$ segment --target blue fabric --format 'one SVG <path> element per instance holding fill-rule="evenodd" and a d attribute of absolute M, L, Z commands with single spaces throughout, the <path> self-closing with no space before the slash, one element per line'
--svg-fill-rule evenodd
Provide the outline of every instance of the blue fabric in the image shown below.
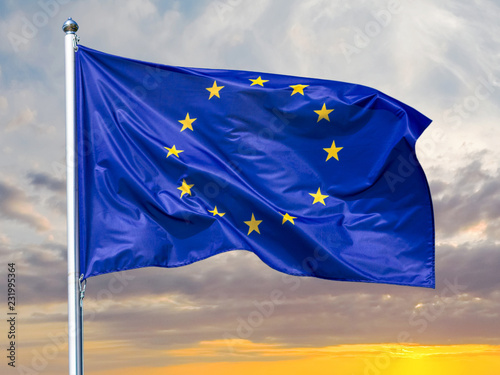
<path fill-rule="evenodd" d="M 81 46 L 76 54 L 80 262 L 81 272 L 85 277 L 148 266 L 173 267 L 186 265 L 226 251 L 241 249 L 253 252 L 270 267 L 288 274 L 338 280 L 434 287 L 434 228 L 431 198 L 425 175 L 415 156 L 415 142 L 431 121 L 412 108 L 376 90 L 364 86 L 332 81 L 244 71 L 198 69 L 159 65 L 110 55 Z"/>

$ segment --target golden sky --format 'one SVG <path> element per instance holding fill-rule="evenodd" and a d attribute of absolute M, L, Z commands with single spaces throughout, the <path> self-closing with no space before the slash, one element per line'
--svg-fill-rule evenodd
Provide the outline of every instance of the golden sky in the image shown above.
<path fill-rule="evenodd" d="M 229 343 L 221 340 L 212 342 L 202 342 L 194 347 L 171 351 L 167 354 L 174 357 L 179 356 L 197 362 L 174 366 L 158 367 L 123 368 L 112 370 L 87 372 L 92 375 L 119 375 L 145 374 L 152 375 L 169 374 L 173 375 L 204 374 L 228 375 L 232 374 L 247 375 L 261 374 L 286 375 L 294 374 L 337 375 L 366 374 L 379 375 L 441 375 L 445 374 L 462 375 L 497 375 L 500 370 L 500 346 L 480 345 L 448 345 L 434 346 L 387 344 L 365 344 L 347 345 L 318 348 L 287 348 L 279 345 L 259 344 L 244 340 Z M 221 354 L 227 350 L 227 345 L 231 345 L 234 350 L 233 355 Z"/>

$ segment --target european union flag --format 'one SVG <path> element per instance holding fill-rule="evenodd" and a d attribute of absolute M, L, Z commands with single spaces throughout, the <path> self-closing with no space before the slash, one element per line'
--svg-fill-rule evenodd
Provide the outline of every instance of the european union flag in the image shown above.
<path fill-rule="evenodd" d="M 415 142 L 431 121 L 412 108 L 376 90 L 364 86 L 332 81 L 244 71 L 199 69 L 159 65 L 110 55 L 80 46 L 76 56 L 78 148 L 80 263 L 84 277 L 148 266 L 173 267 L 186 265 L 226 251 L 241 249 L 253 252 L 270 267 L 288 274 L 337 280 L 434 287 L 434 228 L 431 198 L 424 173 L 415 156 Z"/>

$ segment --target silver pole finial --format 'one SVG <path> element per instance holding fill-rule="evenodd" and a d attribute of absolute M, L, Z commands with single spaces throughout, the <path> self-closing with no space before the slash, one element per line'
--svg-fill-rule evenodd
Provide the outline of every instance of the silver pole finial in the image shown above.
<path fill-rule="evenodd" d="M 70 17 L 69 17 L 67 21 L 63 24 L 62 28 L 65 33 L 68 34 L 74 34 L 78 31 L 79 27 L 77 23 Z"/>

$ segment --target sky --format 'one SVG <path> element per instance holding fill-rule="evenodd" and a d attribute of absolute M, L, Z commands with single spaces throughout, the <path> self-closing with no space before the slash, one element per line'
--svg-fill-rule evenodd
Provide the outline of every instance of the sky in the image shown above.
<path fill-rule="evenodd" d="M 168 65 L 247 70 L 344 81 L 371 86 L 419 110 L 434 121 L 417 142 L 417 155 L 427 175 L 432 193 L 436 224 L 436 289 L 340 282 L 287 276 L 271 269 L 249 252 L 229 252 L 179 269 L 143 269 L 89 278 L 85 300 L 85 366 L 87 374 L 234 374 L 373 374 L 468 374 L 491 375 L 500 373 L 500 167 L 500 105 L 500 1 L 465 1 L 229 0 L 141 1 L 53 0 L 25 1 L 3 0 L 0 4 L 0 301 L 2 354 L 8 349 L 7 264 L 16 263 L 17 322 L 16 327 L 16 368 L 9 367 L 5 354 L 0 362 L 1 374 L 67 374 L 67 337 L 64 60 L 62 23 L 70 16 L 77 21 L 82 45 L 113 54 Z M 273 299 L 277 291 L 283 298 Z"/>

